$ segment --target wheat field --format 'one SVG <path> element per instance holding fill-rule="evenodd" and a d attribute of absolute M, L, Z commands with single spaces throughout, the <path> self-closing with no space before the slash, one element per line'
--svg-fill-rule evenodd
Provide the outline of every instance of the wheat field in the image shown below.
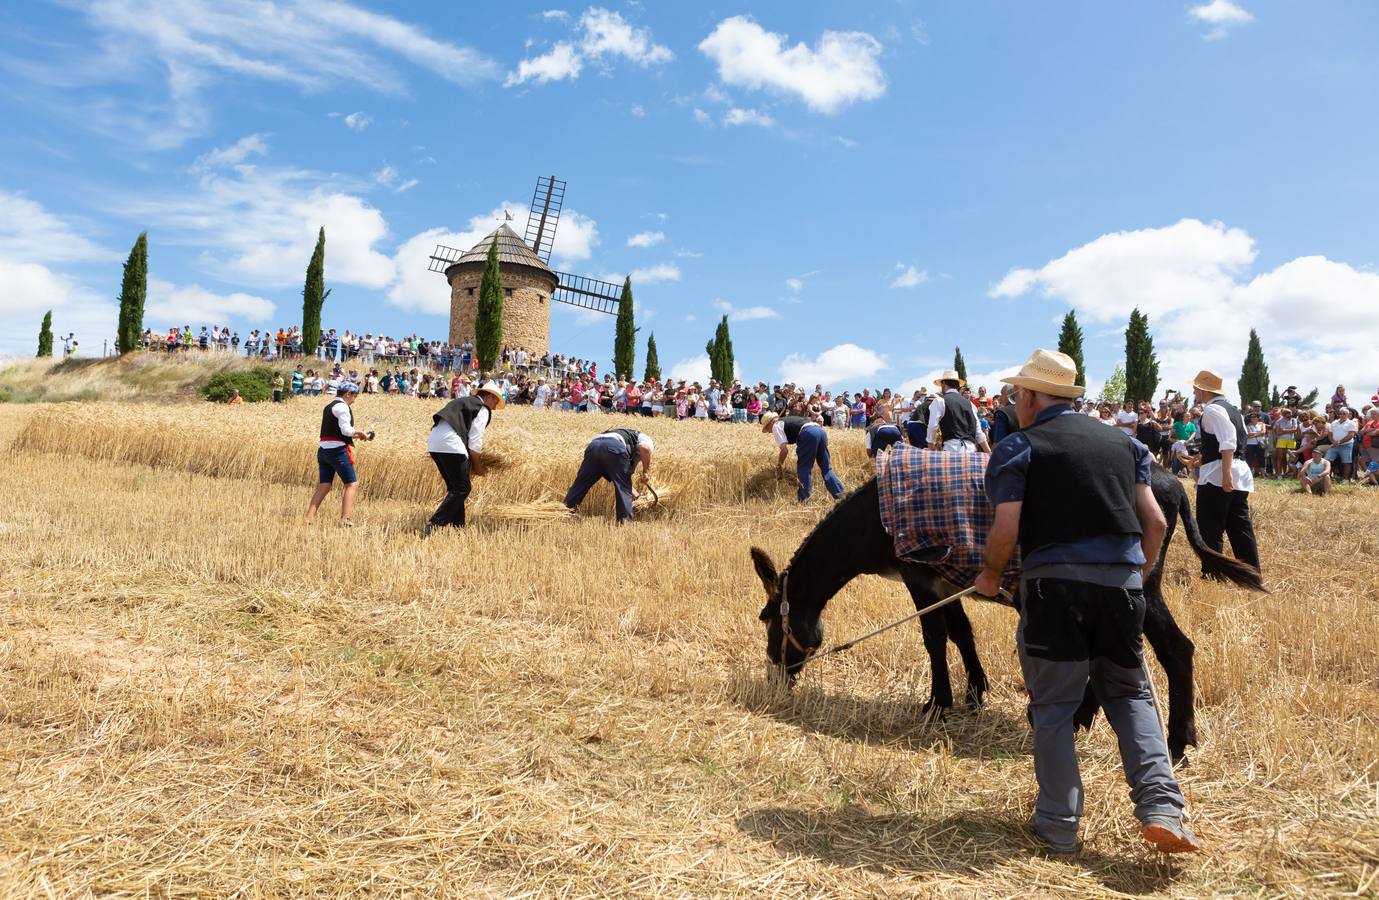
<path fill-rule="evenodd" d="M 641 523 L 612 527 L 607 486 L 597 489 L 580 518 L 534 524 L 484 517 L 486 509 L 563 493 L 586 440 L 609 419 L 509 409 L 495 415 L 489 444 L 500 467 L 475 483 L 473 528 L 421 540 L 417 531 L 442 489 L 423 447 L 430 405 L 366 396 L 355 410 L 382 438 L 358 451 L 363 486 L 355 530 L 335 529 L 333 499 L 315 527 L 300 524 L 309 492 L 318 404 L 299 401 L 278 408 L 126 405 L 0 406 L 0 566 L 6 598 L 0 655 L 0 892 L 7 896 L 744 896 L 1374 896 L 1379 889 L 1379 579 L 1373 491 L 1348 488 L 1318 499 L 1266 484 L 1254 498 L 1269 596 L 1200 582 L 1181 536 L 1172 551 L 1165 595 L 1196 645 L 1200 746 L 1181 775 L 1206 852 L 1195 858 L 1158 859 L 1138 842 L 1112 736 L 1103 720 L 1079 741 L 1088 793 L 1084 853 L 1072 863 L 1039 857 L 1023 830 L 1035 789 L 1009 609 L 968 605 L 994 688 L 987 708 L 925 723 L 915 715 L 929 688 L 918 627 L 902 628 L 817 667 L 787 696 L 764 679 L 763 592 L 746 555 L 752 543 L 784 559 L 829 506 L 793 503 L 793 486 L 771 478 L 775 450 L 751 428 L 654 421 L 657 481 L 673 488 L 669 503 Z M 913 610 L 901 586 L 864 577 L 833 600 L 826 618 L 830 640 L 856 634 Z M 836 435 L 833 455 L 850 487 L 868 468 L 855 435 Z"/>

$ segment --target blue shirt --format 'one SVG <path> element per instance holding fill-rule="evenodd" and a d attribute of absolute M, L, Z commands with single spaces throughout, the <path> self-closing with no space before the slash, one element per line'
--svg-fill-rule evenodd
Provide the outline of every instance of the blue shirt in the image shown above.
<path fill-rule="evenodd" d="M 1136 535 L 1098 535 L 1071 542 L 1051 544 L 1039 548 L 1021 561 L 1026 570 L 1041 565 L 1061 563 L 1084 564 L 1130 564 L 1141 566 L 1145 563 L 1140 537 Z M 1026 478 L 1032 454 L 1028 437 L 1022 432 L 1014 432 L 994 447 L 985 475 L 985 484 L 988 497 L 994 505 L 1010 502 L 1022 502 L 1025 495 Z M 1136 465 L 1135 484 L 1150 484 L 1151 461 L 1147 447 L 1130 437 L 1134 447 Z M 1032 428 L 1059 415 L 1081 415 L 1066 404 L 1057 404 L 1040 411 Z"/>

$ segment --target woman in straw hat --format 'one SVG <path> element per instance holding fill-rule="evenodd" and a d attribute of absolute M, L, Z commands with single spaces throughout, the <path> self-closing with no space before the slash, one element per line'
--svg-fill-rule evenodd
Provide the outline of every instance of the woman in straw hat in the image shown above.
<path fill-rule="evenodd" d="M 1196 500 L 1196 520 L 1206 545 L 1219 552 L 1223 547 L 1223 533 L 1229 536 L 1234 557 L 1259 570 L 1260 562 L 1249 507 L 1249 496 L 1253 489 L 1253 477 L 1250 467 L 1242 457 L 1247 443 L 1246 425 L 1239 410 L 1224 398 L 1222 376 L 1214 371 L 1202 370 L 1192 383 L 1196 403 L 1204 404 L 1201 420 L 1202 446 Z"/>
<path fill-rule="evenodd" d="M 484 473 L 481 455 L 486 429 L 491 420 L 492 411 L 505 407 L 505 399 L 498 385 L 490 381 L 481 385 L 473 395 L 453 399 L 433 415 L 433 427 L 428 436 L 428 451 L 446 485 L 447 493 L 426 525 L 424 533 L 429 535 L 438 527 L 463 527 L 466 523 L 465 504 L 471 489 L 471 475 Z"/>
<path fill-rule="evenodd" d="M 960 390 L 965 383 L 956 371 L 950 369 L 941 374 L 935 382 L 940 392 L 931 403 L 928 413 L 927 441 L 931 449 L 953 452 L 974 452 L 980 447 L 985 453 L 990 450 L 985 434 L 979 423 L 977 409 L 971 400 L 961 395 Z"/>
<path fill-rule="evenodd" d="M 1004 570 L 1018 541 L 1022 564 L 1017 649 L 1028 694 L 1038 792 L 1032 824 L 1036 837 L 1057 855 L 1075 853 L 1084 796 L 1074 741 L 1074 717 L 1090 684 L 1115 731 L 1143 837 L 1162 852 L 1196 851 L 1200 847 L 1181 819 L 1185 801 L 1174 775 L 1143 663 L 1142 632 L 1146 603 L 1142 580 L 1158 557 L 1167 522 L 1152 492 L 1150 455 L 1142 443 L 1073 411 L 1070 400 L 1083 394 L 1071 357 L 1041 348 L 1009 379 L 1020 429 L 997 445 L 986 472 L 987 493 L 997 512 L 987 543 L 986 566 L 973 585 L 981 595 L 996 596 Z"/>

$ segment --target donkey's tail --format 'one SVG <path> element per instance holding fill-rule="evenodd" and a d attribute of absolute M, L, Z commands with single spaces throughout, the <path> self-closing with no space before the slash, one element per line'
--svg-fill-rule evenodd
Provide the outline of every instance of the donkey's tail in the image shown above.
<path fill-rule="evenodd" d="M 1211 578 L 1222 579 L 1254 591 L 1268 593 L 1259 570 L 1248 564 L 1210 548 L 1203 539 L 1196 523 L 1186 490 L 1180 490 L 1178 497 L 1178 509 L 1184 532 L 1192 549 L 1201 561 L 1204 573 Z"/>

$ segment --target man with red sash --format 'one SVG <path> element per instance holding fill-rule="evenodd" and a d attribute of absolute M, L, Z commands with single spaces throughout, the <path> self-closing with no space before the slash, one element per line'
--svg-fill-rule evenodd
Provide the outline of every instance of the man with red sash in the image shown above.
<path fill-rule="evenodd" d="M 339 387 L 338 394 L 323 409 L 319 446 L 317 453 L 319 479 L 308 508 L 305 521 L 309 524 L 314 522 L 319 506 L 332 489 L 334 478 L 338 475 L 344 487 L 341 510 L 341 524 L 346 527 L 353 527 L 351 516 L 358 487 L 358 479 L 354 463 L 353 446 L 355 441 L 367 441 L 372 439 L 372 434 L 355 429 L 352 413 L 352 406 L 358 395 L 358 385 L 347 381 Z"/>

